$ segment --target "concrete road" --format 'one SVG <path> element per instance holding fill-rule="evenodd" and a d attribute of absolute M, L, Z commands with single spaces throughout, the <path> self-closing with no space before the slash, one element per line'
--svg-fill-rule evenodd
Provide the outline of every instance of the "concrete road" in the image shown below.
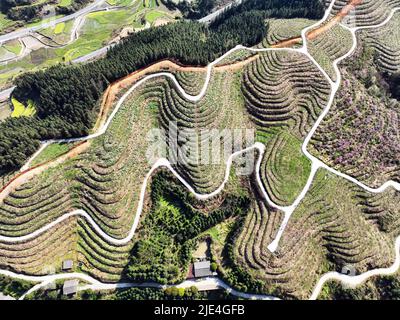
<path fill-rule="evenodd" d="M 226 10 L 230 8 L 232 6 L 236 4 L 239 4 L 243 1 L 241 0 L 234 0 L 229 4 L 202 18 L 198 20 L 200 22 L 209 24 L 210 23 L 222 13 Z"/>
<path fill-rule="evenodd" d="M 8 99 L 10 96 L 12 92 L 15 88 L 15 86 L 12 87 L 7 89 L 6 89 L 0 92 L 0 102 L 2 102 Z"/>

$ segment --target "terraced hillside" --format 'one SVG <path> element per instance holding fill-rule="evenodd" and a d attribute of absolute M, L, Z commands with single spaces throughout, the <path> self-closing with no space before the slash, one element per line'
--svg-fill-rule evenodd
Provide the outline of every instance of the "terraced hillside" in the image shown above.
<path fill-rule="evenodd" d="M 340 91 L 341 95 L 336 98 L 333 108 L 316 132 L 312 140 L 313 146 L 323 160 L 338 169 L 374 187 L 378 187 L 386 181 L 391 179 L 398 181 L 399 164 L 398 151 L 398 108 L 399 102 L 392 98 L 385 78 L 398 71 L 397 60 L 398 56 L 397 47 L 400 42 L 397 32 L 399 25 L 399 13 L 395 13 L 388 23 L 380 27 L 363 30 L 358 33 L 359 44 L 356 53 L 356 61 L 349 63 L 342 69 L 345 80 L 341 85 Z M 396 3 L 388 1 L 381 6 L 387 18 L 391 7 L 395 7 Z M 334 130 L 339 124 L 343 130 Z"/>
<path fill-rule="evenodd" d="M 393 246 L 393 241 L 395 233 L 383 232 L 363 213 L 370 206 L 364 205 L 360 206 L 359 189 L 355 188 L 352 184 L 323 171 L 319 171 L 308 194 L 294 213 L 281 240 L 279 250 L 273 254 L 266 248 L 269 242 L 277 228 L 281 214 L 265 207 L 263 203 L 255 202 L 250 213 L 245 219 L 243 224 L 238 224 L 233 236 L 234 249 L 232 254 L 234 266 L 233 271 L 228 268 L 226 278 L 231 280 L 234 285 L 242 272 L 252 279 L 256 279 L 261 286 L 259 290 L 288 298 L 305 298 L 309 297 L 314 286 L 322 273 L 332 270 L 341 271 L 343 267 L 349 265 L 354 266 L 357 274 L 376 267 L 389 266 L 394 259 Z M 242 290 L 255 289 L 247 282 L 236 284 Z M 395 206 L 396 200 L 390 192 L 385 195 L 385 199 Z"/>
<path fill-rule="evenodd" d="M 245 181 L 231 180 L 227 189 L 219 195 L 204 202 L 194 199 L 172 175 L 161 172 L 153 176 L 151 198 L 151 208 L 146 214 L 138 231 L 139 237 L 131 253 L 131 258 L 126 270 L 127 277 L 138 282 L 151 280 L 160 283 L 173 283 L 184 280 L 187 275 L 189 264 L 197 243 L 201 241 L 202 233 L 229 219 L 237 219 L 238 216 L 246 214 L 249 202 Z"/>
<path fill-rule="evenodd" d="M 164 82 L 162 88 L 162 96 L 159 101 L 160 109 L 160 125 L 167 133 L 172 122 L 177 124 L 178 131 L 191 130 L 199 134 L 198 141 L 189 141 L 188 146 L 192 151 L 191 156 L 187 158 L 182 152 L 167 158 L 176 165 L 178 172 L 188 180 L 198 193 L 208 193 L 214 191 L 222 183 L 225 173 L 225 164 L 232 152 L 232 148 L 225 150 L 226 145 L 233 144 L 233 150 L 241 150 L 244 146 L 244 139 L 239 137 L 239 141 L 224 141 L 218 142 L 222 130 L 234 128 L 238 130 L 252 127 L 244 108 L 243 99 L 240 93 L 240 73 L 224 72 L 213 73 L 209 89 L 205 97 L 198 103 L 189 103 L 183 99 L 169 82 Z M 220 153 L 202 153 L 206 146 L 210 148 L 213 142 L 220 144 Z M 168 141 L 169 149 L 173 148 L 173 141 Z"/>
<path fill-rule="evenodd" d="M 243 76 L 242 89 L 245 99 L 246 107 L 252 120 L 255 124 L 258 132 L 258 139 L 267 145 L 266 155 L 263 159 L 261 177 L 265 188 L 271 199 L 278 204 L 285 205 L 291 204 L 303 188 L 308 177 L 311 163 L 301 154 L 301 142 L 304 138 L 319 115 L 322 109 L 327 103 L 330 91 L 330 86 L 319 70 L 304 56 L 298 53 L 279 51 L 273 51 L 261 54 L 259 58 L 247 66 Z"/>
<path fill-rule="evenodd" d="M 119 112 L 106 135 L 94 140 L 87 151 L 76 158 L 45 172 L 19 187 L 4 200 L 0 208 L 2 235 L 15 236 L 26 235 L 74 209 L 84 209 L 104 231 L 118 238 L 125 237 L 132 226 L 138 199 L 139 190 L 145 175 L 149 169 L 142 144 L 147 142 L 140 134 L 147 131 L 146 127 L 151 127 L 155 120 L 154 109 L 149 108 L 145 89 L 142 89 L 140 98 L 133 96 Z M 35 265 L 49 265 L 60 266 L 54 257 L 41 254 L 40 250 L 36 251 L 32 243 L 52 243 L 47 250 L 65 258 L 66 254 L 72 252 L 73 257 L 83 263 L 82 268 L 92 274 L 104 278 L 110 277 L 115 280 L 119 277 L 128 256 L 129 246 L 118 248 L 109 246 L 87 227 L 86 222 L 79 221 L 79 228 L 74 217 L 58 225 L 59 233 L 54 229 L 32 240 L 28 240 L 24 246 L 33 247 L 28 255 L 40 255 Z M 35 273 L 40 270 L 29 269 L 29 265 L 16 265 L 11 252 L 15 250 L 7 243 L 3 246 L 5 259 L 7 256 L 14 261 L 3 260 L 2 267 L 7 266 L 19 271 Z M 60 238 L 60 240 L 47 242 L 39 239 L 47 238 L 56 232 L 52 239 Z M 67 232 L 61 237 L 63 225 L 71 231 L 71 237 Z M 107 261 L 116 267 L 105 268 Z M 124 260 L 123 264 L 117 259 L 120 255 Z M 104 265 L 97 261 L 103 261 Z"/>
<path fill-rule="evenodd" d="M 390 73 L 394 73 L 400 71 L 400 21 L 400 12 L 396 12 L 391 20 L 387 24 L 380 28 L 365 30 L 360 33 L 360 37 L 362 40 L 363 47 L 370 48 L 374 51 L 375 57 L 375 61 L 380 69 Z"/>
<path fill-rule="evenodd" d="M 400 3 L 399 0 L 355 0 L 351 2 L 354 6 L 349 15 L 346 19 L 345 23 L 353 27 L 361 27 L 372 26 L 377 25 L 385 21 L 389 14 L 392 9 L 399 7 Z M 332 11 L 332 15 L 336 15 L 337 13 L 349 3 L 347 0 L 336 0 Z M 331 1 L 326 0 L 327 5 Z"/>
<path fill-rule="evenodd" d="M 182 71 L 178 71 L 174 73 L 177 80 L 184 90 L 189 94 L 195 96 L 199 94 L 203 86 L 205 80 L 206 74 L 202 71 L 198 72 Z"/>
<path fill-rule="evenodd" d="M 357 34 L 360 41 L 355 54 L 355 61 L 347 64 L 341 69 L 344 79 L 339 90 L 340 94 L 336 98 L 332 108 L 311 140 L 316 152 L 323 161 L 373 187 L 377 187 L 389 180 L 399 181 L 399 137 L 398 132 L 399 102 L 391 96 L 387 79 L 399 69 L 396 62 L 398 57 L 397 48 L 400 42 L 397 34 L 400 24 L 399 13 L 395 13 L 392 19 L 384 26 L 369 30 L 363 30 Z M 341 130 L 336 130 L 339 124 Z"/>
<path fill-rule="evenodd" d="M 244 70 L 230 71 L 224 67 L 216 69 L 212 76 L 207 94 L 197 103 L 192 103 L 183 98 L 170 79 L 158 78 L 147 82 L 131 95 L 117 114 L 106 134 L 92 141 L 89 148 L 82 154 L 57 167 L 48 170 L 19 187 L 6 198 L 0 210 L 5 227 L 1 235 L 14 236 L 25 235 L 45 225 L 66 213 L 76 209 L 84 209 L 105 233 L 116 238 L 123 238 L 128 234 L 134 220 L 140 187 L 146 173 L 150 169 L 145 152 L 148 141 L 141 135 L 152 128 L 161 127 L 168 132 L 170 123 L 176 123 L 181 130 L 188 129 L 202 130 L 207 129 L 253 128 L 257 121 L 253 115 L 249 116 L 246 111 L 251 108 L 245 93 L 249 87 L 241 87 L 241 80 L 249 77 L 252 67 L 259 68 L 263 77 L 269 76 L 260 61 L 271 63 L 276 60 L 266 60 L 269 55 L 263 55 Z M 293 110 L 286 121 L 284 116 L 279 120 L 280 127 L 270 126 L 268 121 L 258 124 L 261 139 L 272 146 L 274 138 L 283 148 L 272 148 L 263 165 L 269 175 L 269 164 L 273 163 L 276 171 L 271 172 L 279 179 L 273 182 L 274 194 L 284 203 L 292 201 L 304 184 L 309 165 L 299 152 L 302 125 L 293 125 L 298 113 L 304 114 L 304 118 L 310 117 L 309 124 L 303 124 L 309 128 L 313 116 L 307 114 L 310 105 L 323 100 L 328 90 L 316 68 L 301 55 L 289 53 L 276 58 L 282 69 L 297 75 L 297 82 L 288 80 L 294 91 L 301 94 L 301 98 L 290 99 L 287 106 Z M 51 251 L 57 252 L 56 247 L 64 243 L 66 249 L 59 251 L 59 257 L 69 255 L 80 262 L 79 269 L 103 280 L 118 280 L 128 261 L 133 242 L 116 246 L 100 238 L 87 222 L 78 217 L 67 220 L 58 225 L 76 231 L 61 242 L 54 242 Z M 221 154 L 225 160 L 210 164 L 202 164 L 200 157 L 198 163 L 178 162 L 174 167 L 199 193 L 212 192 L 223 182 L 226 158 L 233 151 L 225 152 L 221 143 Z M 195 94 L 203 84 L 204 73 L 192 71 L 187 72 L 179 71 L 176 77 L 185 90 Z M 267 87 L 270 95 L 265 95 L 265 102 L 269 99 L 278 101 L 280 93 L 276 93 L 274 86 L 279 85 L 281 78 L 277 77 L 276 82 L 264 83 L 256 82 L 264 92 Z M 286 191 L 285 184 L 289 177 L 285 170 L 286 166 L 294 170 L 303 170 L 298 182 L 293 183 L 293 190 Z M 302 93 L 303 89 L 301 72 L 305 70 L 310 85 L 308 89 L 315 95 L 309 99 Z M 44 255 L 38 264 L 58 266 L 60 260 Z M 24 270 L 22 266 L 10 264 L 8 259 L 4 265 L 18 271 L 35 273 L 39 271 L 32 268 Z M 301 166 L 286 156 L 287 152 L 300 159 Z M 203 139 L 214 139 L 220 133 L 212 132 Z M 28 247 L 39 238 L 26 240 L 24 245 Z M 274 137 L 268 132 L 275 133 L 278 127 L 283 133 Z M 241 141 L 235 148 L 240 151 L 244 146 Z M 289 63 L 294 60 L 297 68 L 290 68 Z M 5 252 L 4 256 L 10 260 L 10 253 Z M 39 237 L 49 237 L 49 231 Z M 172 142 L 166 140 L 170 148 Z M 57 184 L 49 184 L 54 179 Z M 280 220 L 277 216 L 276 228 Z M 15 216 L 19 217 L 17 226 Z M 279 70 L 273 70 L 277 76 Z"/>
<path fill-rule="evenodd" d="M 175 284 L 185 280 L 196 249 L 206 242 L 206 254 L 219 278 L 238 291 L 269 295 L 290 299 L 306 299 L 310 296 L 322 275 L 329 271 L 341 271 L 351 268 L 357 275 L 372 269 L 392 266 L 395 256 L 393 243 L 400 233 L 400 192 L 391 187 L 376 193 L 331 169 L 345 173 L 370 186 L 377 187 L 389 180 L 400 181 L 399 101 L 391 95 L 388 80 L 397 69 L 398 24 L 400 15 L 395 14 L 389 25 L 357 32 L 358 46 L 352 57 L 339 65 L 343 81 L 339 83 L 332 63 L 350 51 L 353 29 L 336 24 L 324 32 L 325 21 L 303 49 L 270 49 L 249 53 L 242 48 L 232 55 L 223 59 L 212 69 L 179 66 L 171 61 L 162 61 L 112 84 L 105 93 L 96 129 L 106 122 L 104 134 L 85 137 L 86 142 L 49 145 L 33 164 L 54 159 L 22 175 L 10 192 L 7 188 L 0 193 L 0 269 L 35 275 L 45 275 L 52 269 L 60 272 L 62 260 L 73 259 L 75 271 L 82 272 L 104 282 L 120 282 Z M 371 26 L 385 20 L 398 1 L 365 1 L 357 5 L 355 26 Z M 259 48 L 293 35 L 282 28 L 287 25 L 297 31 L 310 20 L 272 21 L 273 27 Z M 220 134 L 239 129 L 250 130 L 256 141 L 231 140 Z M 345 294 L 334 285 L 328 283 L 320 298 L 331 298 Z M 231 153 L 250 146 L 233 163 L 229 172 L 226 168 Z M 2 175 L 0 187 L 7 184 L 16 173 Z M 175 131 L 192 134 L 193 140 L 174 136 Z M 337 0 L 333 9 L 336 13 L 348 2 Z M 208 84 L 205 94 L 198 99 L 184 94 L 201 95 L 204 83 Z M 329 167 L 323 166 L 306 152 L 306 148 Z M 171 170 L 155 166 L 156 160 L 164 166 L 170 160 Z M 199 153 L 212 142 L 214 149 Z M 243 175 L 244 163 L 250 166 L 250 171 Z M 276 251 L 269 245 L 279 239 Z M 177 145 L 186 147 L 175 153 Z M 146 75 L 152 75 L 134 87 Z M 393 279 L 384 279 L 397 287 Z M 34 232 L 52 224 L 42 232 Z M 160 134 L 155 142 L 153 133 Z M 321 69 L 326 70 L 331 82 Z"/>
<path fill-rule="evenodd" d="M 285 40 L 297 37 L 301 34 L 301 30 L 313 24 L 314 20 L 303 19 L 297 18 L 299 19 L 274 19 L 268 20 L 268 33 L 267 37 L 263 40 L 262 45 L 264 47 L 268 47 L 275 44 Z"/>
<path fill-rule="evenodd" d="M 393 190 L 391 190 L 383 194 L 372 195 L 364 192 L 357 195 L 359 199 L 359 204 L 363 207 L 363 211 L 367 219 L 377 226 L 380 231 L 390 234 L 392 237 L 396 237 L 399 232 L 399 218 L 400 212 L 397 204 L 400 198 L 400 193 Z"/>
<path fill-rule="evenodd" d="M 262 54 L 259 59 L 253 62 L 246 67 L 243 78 L 242 90 L 245 97 L 246 107 L 258 129 L 266 133 L 272 133 L 286 128 L 299 137 L 304 137 L 312 126 L 326 102 L 330 92 L 329 84 L 314 64 L 305 56 L 296 52 L 271 51 Z"/>
<path fill-rule="evenodd" d="M 79 156 L 43 173 L 17 188 L 3 202 L 0 209 L 2 221 L 2 236 L 24 236 L 73 210 L 84 209 L 101 228 L 105 232 L 116 238 L 126 237 L 133 223 L 140 189 L 145 175 L 150 168 L 146 155 L 148 140 L 143 134 L 154 128 L 160 127 L 169 130 L 169 121 L 176 122 L 181 129 L 190 128 L 203 129 L 236 127 L 240 124 L 244 124 L 245 111 L 240 95 L 240 73 L 218 72 L 213 76 L 208 93 L 200 103 L 190 103 L 181 97 L 171 81 L 160 78 L 147 83 L 128 99 L 118 113 L 107 133 L 91 142 L 89 149 Z M 78 218 L 79 224 L 74 217 L 73 223 L 68 220 L 59 226 L 65 225 L 72 230 L 74 237 L 70 246 L 65 238 L 60 242 L 55 241 L 49 251 L 55 252 L 59 251 L 59 256 L 64 256 L 72 250 L 74 258 L 81 262 L 81 269 L 101 279 L 118 280 L 128 260 L 131 243 L 115 247 L 100 239 L 87 223 Z M 199 192 L 213 191 L 223 180 L 225 169 L 224 162 L 213 165 L 176 165 L 177 170 L 188 179 Z M 178 78 L 185 89 L 195 88 L 201 86 L 203 74 L 181 72 Z M 40 271 L 21 267 L 6 260 L 2 266 L 7 265 L 17 271 L 33 273 Z M 52 264 L 53 257 L 43 255 L 36 265 Z M 225 89 L 227 101 L 217 101 L 217 96 Z M 66 251 L 55 249 L 63 243 L 67 247 Z M 36 238 L 23 245 L 29 246 L 40 239 Z M 49 237 L 47 232 L 41 237 Z M 5 251 L 4 256 L 8 257 L 9 253 Z M 220 152 L 225 156 L 223 147 Z M 242 149 L 242 143 L 236 147 Z M 196 78 L 198 86 L 193 83 Z M 50 183 L 54 179 L 58 183 Z M 233 113 L 232 107 L 237 108 Z M 3 244 L 6 249 L 8 244 Z"/>
<path fill-rule="evenodd" d="M 332 80 L 336 82 L 336 73 L 333 67 L 333 62 L 338 58 L 343 56 L 351 49 L 353 40 L 350 31 L 344 28 L 339 25 L 336 25 L 320 36 L 307 42 L 308 49 L 311 55 L 315 58 L 318 63 L 327 73 Z"/>
<path fill-rule="evenodd" d="M 266 150 L 265 155 L 261 164 L 261 175 L 263 184 L 265 189 L 273 202 L 280 205 L 288 205 L 292 204 L 305 185 L 310 173 L 311 162 L 301 153 L 301 140 L 290 133 L 283 131 L 268 139 L 266 143 Z M 263 136 L 261 140 L 266 139 Z"/>
<path fill-rule="evenodd" d="M 70 258 L 76 261 L 76 246 L 77 236 L 76 229 L 77 225 L 76 218 L 70 218 L 49 231 L 29 241 L 24 241 L 12 244 L 0 242 L 0 263 L 2 269 L 9 269 L 20 273 L 36 275 L 46 275 L 53 271 L 60 272 L 63 260 Z"/>
<path fill-rule="evenodd" d="M 341 88 L 342 95 L 336 99 L 332 110 L 313 136 L 312 143 L 318 155 L 323 161 L 373 187 L 378 187 L 388 180 L 394 180 L 399 181 L 399 151 L 398 120 L 399 116 L 398 107 L 399 103 L 395 100 L 387 101 L 376 95 L 378 88 L 374 84 L 368 89 L 349 73 L 344 73 L 347 77 Z M 333 131 L 338 125 L 343 129 Z"/>

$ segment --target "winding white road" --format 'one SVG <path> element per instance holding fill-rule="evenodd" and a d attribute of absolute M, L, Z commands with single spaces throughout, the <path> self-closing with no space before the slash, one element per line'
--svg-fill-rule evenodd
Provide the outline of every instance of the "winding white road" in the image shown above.
<path fill-rule="evenodd" d="M 231 3 L 217 10 L 198 20 L 200 22 L 204 23 L 209 24 L 212 22 L 221 14 L 232 7 L 232 6 L 241 4 L 243 0 L 233 0 Z"/>
<path fill-rule="evenodd" d="M 16 87 L 14 86 L 12 87 L 11 87 L 0 92 L 0 102 L 3 101 L 8 100 L 11 95 L 11 94 Z"/>
<path fill-rule="evenodd" d="M 333 62 L 334 69 L 337 77 L 337 81 L 332 81 L 325 71 L 315 60 L 308 51 L 306 33 L 313 28 L 328 20 L 335 1 L 332 1 L 323 18 L 315 24 L 306 28 L 302 32 L 303 44 L 301 48 L 294 49 L 288 48 L 268 48 L 256 49 L 237 46 L 207 66 L 206 78 L 201 92 L 195 96 L 187 94 L 172 74 L 165 72 L 158 73 L 147 76 L 133 85 L 121 98 L 105 124 L 97 132 L 86 137 L 43 142 L 43 146 L 28 162 L 24 169 L 28 167 L 31 162 L 47 145 L 57 142 L 68 142 L 83 141 L 95 138 L 105 133 L 114 117 L 128 96 L 138 87 L 148 80 L 158 77 L 167 77 L 171 79 L 182 96 L 189 101 L 198 102 L 205 94 L 209 84 L 213 67 L 230 54 L 238 50 L 244 49 L 255 52 L 278 51 L 291 51 L 303 54 L 319 69 L 331 86 L 331 92 L 328 103 L 307 136 L 302 146 L 302 152 L 311 160 L 311 173 L 304 188 L 292 205 L 285 207 L 279 206 L 270 199 L 262 184 L 260 176 L 260 167 L 265 148 L 263 144 L 257 143 L 250 147 L 232 154 L 227 161 L 224 181 L 218 189 L 209 194 L 197 194 L 194 190 L 172 167 L 168 159 L 159 159 L 153 166 L 146 176 L 142 185 L 139 201 L 134 222 L 128 236 L 123 239 L 117 239 L 106 234 L 84 210 L 76 210 L 63 216 L 43 227 L 29 234 L 18 237 L 10 237 L 0 236 L 0 241 L 7 242 L 19 242 L 34 238 L 72 216 L 78 215 L 84 217 L 102 238 L 113 244 L 125 244 L 131 240 L 135 232 L 141 216 L 146 188 L 149 178 L 158 167 L 166 167 L 184 184 L 186 188 L 198 198 L 203 200 L 214 196 L 222 191 L 228 180 L 233 158 L 243 153 L 257 149 L 259 154 L 256 166 L 256 178 L 260 189 L 268 204 L 273 207 L 283 211 L 286 215 L 274 241 L 267 248 L 273 253 L 278 247 L 280 239 L 292 214 L 308 192 L 318 169 L 323 168 L 334 174 L 354 183 L 368 192 L 377 193 L 383 192 L 388 188 L 393 188 L 400 191 L 400 184 L 392 181 L 388 181 L 378 188 L 369 187 L 350 176 L 331 168 L 308 152 L 307 147 L 310 140 L 321 122 L 329 111 L 332 105 L 341 82 L 341 74 L 338 67 L 339 63 L 353 54 L 357 46 L 356 32 L 363 29 L 380 27 L 386 24 L 400 8 L 393 9 L 387 19 L 378 25 L 372 26 L 351 28 L 342 24 L 342 26 L 351 32 L 353 40 L 352 48 L 343 56 Z M 312 294 L 311 299 L 316 299 L 326 281 L 337 280 L 354 286 L 361 283 L 371 276 L 392 274 L 397 271 L 400 265 L 399 251 L 400 247 L 400 236 L 396 241 L 395 247 L 396 253 L 396 260 L 390 268 L 372 270 L 360 275 L 352 277 L 334 272 L 327 273 L 320 279 Z M 100 290 L 122 286 L 138 286 L 138 284 L 108 284 L 102 283 L 82 273 L 74 273 L 43 276 L 28 276 L 14 273 L 4 270 L 0 270 L 0 274 L 7 275 L 11 277 L 32 281 L 40 283 L 28 292 L 33 292 L 49 282 L 59 279 L 78 278 L 87 281 L 93 289 Z M 254 298 L 272 298 L 267 296 L 248 295 Z M 246 294 L 233 291 L 240 297 Z M 223 288 L 222 281 L 214 280 Z M 230 288 L 225 284 L 226 288 Z"/>

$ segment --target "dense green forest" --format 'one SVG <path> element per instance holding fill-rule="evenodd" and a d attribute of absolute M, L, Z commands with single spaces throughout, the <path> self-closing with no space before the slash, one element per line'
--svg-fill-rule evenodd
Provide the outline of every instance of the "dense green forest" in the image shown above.
<path fill-rule="evenodd" d="M 308 0 L 247 0 L 238 5 L 231 7 L 218 20 L 223 21 L 229 16 L 248 11 L 255 10 L 262 10 L 268 16 L 279 18 L 284 18 L 301 17 L 315 19 L 323 16 L 324 8 L 322 1 Z M 168 8 L 180 10 L 184 17 L 191 19 L 198 19 L 203 17 L 212 12 L 215 7 L 223 1 L 219 0 L 208 0 L 186 1 L 161 0 Z"/>
<path fill-rule="evenodd" d="M 5 14 L 6 14 L 8 19 L 15 20 L 19 20 L 30 21 L 38 16 L 42 9 L 45 4 L 50 1 L 35 4 L 35 0 L 2 0 L 0 3 L 0 11 Z"/>
<path fill-rule="evenodd" d="M 96 114 L 96 104 L 108 84 L 136 70 L 160 59 L 171 58 L 186 64 L 206 65 L 238 44 L 251 46 L 261 41 L 266 34 L 266 18 L 284 14 L 301 17 L 305 13 L 299 4 L 310 5 L 310 0 L 296 1 L 298 8 L 291 4 L 284 10 L 286 2 L 278 3 L 274 0 L 269 0 L 276 5 L 275 9 L 247 11 L 248 7 L 233 8 L 233 11 L 209 26 L 194 22 L 182 22 L 149 29 L 132 35 L 109 51 L 106 57 L 91 63 L 77 66 L 59 65 L 46 70 L 22 75 L 16 81 L 15 97 L 22 102 L 33 100 L 37 109 L 36 117 L 29 119 L 8 119 L 0 124 L 0 170 L 9 170 L 21 166 L 37 147 L 40 140 L 76 137 L 88 134 Z M 320 17 L 323 13 L 316 10 L 314 18 Z M 255 0 L 249 0 L 249 3 L 259 3 Z M 312 0 L 318 4 L 318 0 Z"/>
<path fill-rule="evenodd" d="M 325 8 L 321 1 L 315 0 L 247 0 L 238 5 L 232 7 L 224 13 L 220 15 L 215 23 L 222 22 L 228 18 L 235 15 L 253 10 L 262 11 L 266 17 L 283 18 L 298 18 L 319 19 L 323 17 L 325 10 Z"/>
<path fill-rule="evenodd" d="M 34 3 L 34 0 L 3 0 L 1 1 L 0 2 L 0 11 L 4 13 L 7 13 L 10 9 L 15 7 L 20 6 L 30 5 Z"/>
<path fill-rule="evenodd" d="M 193 197 L 178 180 L 169 173 L 160 172 L 153 179 L 151 187 L 151 207 L 138 231 L 139 239 L 135 244 L 131 254 L 131 258 L 125 273 L 130 280 L 140 282 L 152 281 L 163 284 L 172 283 L 184 280 L 191 258 L 191 253 L 195 248 L 196 238 L 203 232 L 233 216 L 244 216 L 248 212 L 250 201 L 245 195 L 226 194 L 224 200 L 212 211 L 207 214 L 196 208 L 196 201 Z"/>
<path fill-rule="evenodd" d="M 392 75 L 386 75 L 386 78 L 390 88 L 390 92 L 393 98 L 394 98 L 400 101 L 400 73 L 396 73 Z"/>
<path fill-rule="evenodd" d="M 0 290 L 4 295 L 8 295 L 14 297 L 14 298 L 18 298 L 32 287 L 32 284 L 29 283 L 24 281 L 20 280 L 13 279 L 2 275 L 0 275 Z"/>
<path fill-rule="evenodd" d="M 172 0 L 161 0 L 163 4 L 167 6 L 170 10 L 178 9 L 182 14 L 185 18 L 194 19 L 198 19 L 205 16 L 212 11 L 212 9 L 222 0 L 209 0 L 185 1 L 181 1 L 177 2 Z"/>

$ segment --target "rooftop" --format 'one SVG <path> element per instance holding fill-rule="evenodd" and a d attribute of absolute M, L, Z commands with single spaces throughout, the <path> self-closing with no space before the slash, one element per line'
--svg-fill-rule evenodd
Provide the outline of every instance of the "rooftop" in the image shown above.
<path fill-rule="evenodd" d="M 78 284 L 79 284 L 79 280 L 67 280 L 69 281 L 65 281 L 63 287 L 63 293 L 64 295 L 68 295 L 73 294 L 77 292 Z"/>
<path fill-rule="evenodd" d="M 213 275 L 213 274 L 210 267 L 210 261 L 201 261 L 199 262 L 195 262 L 194 265 L 194 274 L 196 278 L 200 277 L 204 277 Z"/>
<path fill-rule="evenodd" d="M 72 269 L 73 265 L 73 261 L 71 260 L 66 260 L 63 262 L 63 266 L 62 269 L 64 270 L 68 270 Z"/>

